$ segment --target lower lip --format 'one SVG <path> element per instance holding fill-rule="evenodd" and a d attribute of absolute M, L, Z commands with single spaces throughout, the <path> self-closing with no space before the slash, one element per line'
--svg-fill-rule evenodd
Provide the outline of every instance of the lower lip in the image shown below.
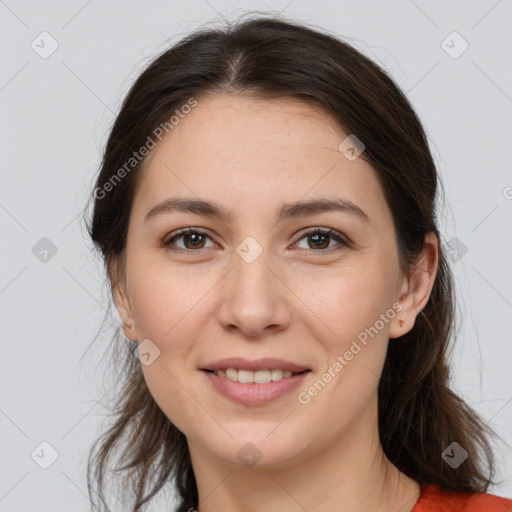
<path fill-rule="evenodd" d="M 279 398 L 296 389 L 304 380 L 310 371 L 294 375 L 280 380 L 262 384 L 252 383 L 241 383 L 224 377 L 220 377 L 211 372 L 201 370 L 211 383 L 216 391 L 230 399 L 245 405 L 263 405 Z"/>

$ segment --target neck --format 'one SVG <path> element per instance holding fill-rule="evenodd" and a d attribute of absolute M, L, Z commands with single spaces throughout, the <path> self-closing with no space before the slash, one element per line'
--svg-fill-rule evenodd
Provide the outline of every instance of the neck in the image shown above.
<path fill-rule="evenodd" d="M 287 512 L 302 510 L 349 512 L 360 511 L 386 512 L 390 510 L 411 511 L 419 497 L 419 485 L 397 469 L 385 456 L 379 440 L 377 424 L 377 403 L 375 399 L 365 413 L 365 418 L 361 417 L 322 449 L 309 457 L 295 458 L 293 463 L 264 469 L 257 466 L 250 468 L 227 463 L 208 451 L 200 444 L 188 439 L 189 448 L 199 493 L 199 504 L 197 512 L 236 512 L 242 510 L 249 512 L 261 512 L 272 510 Z"/>

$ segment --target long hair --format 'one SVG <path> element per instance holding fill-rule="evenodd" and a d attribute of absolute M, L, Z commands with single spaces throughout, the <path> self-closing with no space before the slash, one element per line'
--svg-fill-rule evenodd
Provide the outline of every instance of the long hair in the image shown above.
<path fill-rule="evenodd" d="M 224 27 L 196 30 L 151 61 L 129 90 L 110 132 L 93 195 L 93 214 L 87 230 L 107 269 L 116 268 L 121 277 L 131 205 L 145 159 L 130 161 L 134 152 L 156 139 L 157 127 L 173 128 L 168 120 L 187 105 L 210 94 L 237 94 L 262 99 L 296 98 L 321 108 L 333 117 L 347 134 L 354 134 L 366 144 L 362 157 L 375 168 L 393 217 L 401 269 L 407 275 L 424 247 L 424 236 L 431 231 L 441 241 L 436 218 L 439 190 L 438 176 L 423 127 L 405 95 L 382 68 L 340 38 L 298 22 L 265 16 L 250 17 Z M 496 435 L 468 405 L 449 388 L 448 347 L 453 334 L 454 313 L 453 277 L 441 242 L 438 270 L 430 297 L 410 332 L 390 343 L 378 388 L 378 426 L 381 443 L 386 456 L 399 470 L 422 485 L 430 483 L 455 491 L 486 491 L 494 474 L 495 464 L 489 439 Z M 95 492 L 105 507 L 104 492 L 110 457 L 122 450 L 113 474 L 122 484 L 124 498 L 132 500 L 127 508 L 136 512 L 171 481 L 180 497 L 179 512 L 198 507 L 198 492 L 185 437 L 160 410 L 147 387 L 139 363 L 118 331 L 114 340 L 125 357 L 116 357 L 112 364 L 118 365 L 120 390 L 111 417 L 111 425 L 95 443 L 89 455 L 87 478 L 91 501 Z M 442 452 L 454 441 L 467 451 L 469 457 L 455 470 L 442 459 Z"/>

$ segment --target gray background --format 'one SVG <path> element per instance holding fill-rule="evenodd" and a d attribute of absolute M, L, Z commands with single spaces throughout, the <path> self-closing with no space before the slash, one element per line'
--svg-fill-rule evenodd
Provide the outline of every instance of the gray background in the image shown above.
<path fill-rule="evenodd" d="M 234 2 L 216 0 L 124 2 L 112 0 L 32 2 L 10 0 L 0 2 L 0 32 L 2 61 L 0 83 L 2 179 L 0 210 L 2 241 L 0 272 L 0 303 L 2 335 L 0 422 L 2 443 L 0 489 L 0 511 L 87 511 L 89 506 L 86 494 L 85 459 L 107 410 L 108 389 L 102 385 L 102 350 L 110 343 L 111 333 L 107 328 L 84 356 L 102 321 L 109 299 L 100 262 L 92 252 L 80 215 L 90 192 L 108 131 L 125 93 L 143 65 L 173 42 L 208 21 L 236 17 L 247 10 L 280 11 L 294 19 L 305 20 L 340 35 L 387 69 L 410 99 L 426 129 L 445 186 L 446 204 L 440 212 L 444 239 L 455 249 L 452 254 L 459 295 L 460 337 L 453 352 L 453 386 L 510 445 L 512 440 L 512 397 L 510 320 L 512 313 L 512 245 L 510 223 L 512 216 L 512 175 L 509 154 L 512 118 L 511 26 L 512 6 L 511 1 L 425 1 L 399 0 L 391 2 L 304 1 Z M 512 447 L 501 444 L 497 451 L 502 486 L 491 491 L 512 497 Z M 164 510 L 165 496 L 148 510 Z M 46 470 L 39 465 L 52 462 L 53 449 L 59 456 Z M 114 310 L 112 324 L 120 321 Z"/>

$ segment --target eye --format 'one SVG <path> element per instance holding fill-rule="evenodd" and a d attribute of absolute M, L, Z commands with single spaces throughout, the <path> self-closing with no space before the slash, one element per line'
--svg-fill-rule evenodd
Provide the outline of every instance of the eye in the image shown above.
<path fill-rule="evenodd" d="M 163 244 L 165 247 L 173 245 L 175 240 L 182 239 L 184 240 L 184 247 L 177 246 L 179 250 L 188 251 L 196 249 L 201 249 L 205 248 L 204 243 L 207 238 L 211 238 L 204 232 L 196 229 L 190 228 L 186 228 L 179 230 L 179 232 L 170 238 L 164 240 Z"/>
<path fill-rule="evenodd" d="M 179 250 L 187 252 L 206 248 L 205 243 L 206 239 L 211 239 L 207 233 L 193 228 L 183 228 L 162 242 L 163 246 L 168 247 L 172 250 Z M 341 234 L 331 229 L 319 228 L 313 228 L 308 231 L 303 233 L 299 241 L 303 239 L 311 239 L 313 245 L 304 249 L 313 252 L 326 252 L 325 249 L 331 249 L 330 244 L 333 240 L 338 242 L 338 245 L 348 247 L 352 244 Z M 176 245 L 175 241 L 182 239 L 184 242 L 183 246 Z M 175 248 L 169 246 L 177 246 Z"/>
<path fill-rule="evenodd" d="M 314 228 L 302 234 L 302 237 L 298 240 L 307 239 L 312 240 L 312 247 L 309 243 L 305 249 L 314 252 L 327 252 L 323 249 L 329 249 L 330 242 L 334 240 L 340 243 L 337 244 L 349 248 L 350 242 L 342 234 L 330 229 Z"/>

